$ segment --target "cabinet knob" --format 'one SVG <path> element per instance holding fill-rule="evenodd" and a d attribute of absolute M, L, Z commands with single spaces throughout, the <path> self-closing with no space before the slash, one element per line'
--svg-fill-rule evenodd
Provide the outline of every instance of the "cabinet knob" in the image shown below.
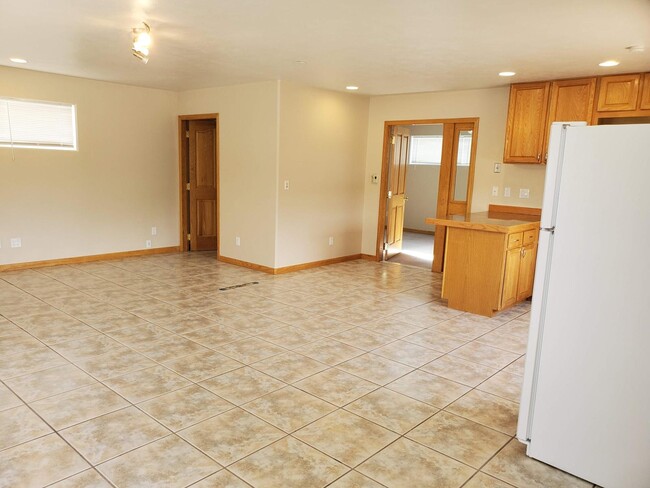
<path fill-rule="evenodd" d="M 541 158 L 541 153 L 538 153 L 537 160 L 539 161 Z"/>

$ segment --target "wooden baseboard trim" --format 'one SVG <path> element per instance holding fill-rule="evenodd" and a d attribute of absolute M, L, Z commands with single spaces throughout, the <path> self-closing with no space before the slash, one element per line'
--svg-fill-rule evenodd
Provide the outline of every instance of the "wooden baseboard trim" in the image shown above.
<path fill-rule="evenodd" d="M 274 270 L 274 274 L 282 274 L 291 272 L 304 270 L 327 265 L 335 264 L 352 260 L 361 259 L 362 255 L 360 254 L 351 255 L 333 258 L 317 261 L 277 268 Z"/>
<path fill-rule="evenodd" d="M 270 267 L 237 259 L 228 257 L 227 256 L 219 255 L 217 259 L 222 262 L 255 270 L 264 272 L 270 274 L 275 274 L 275 269 Z"/>
<path fill-rule="evenodd" d="M 361 255 L 361 259 L 372 261 L 379 261 L 378 257 L 376 255 L 362 254 Z"/>
<path fill-rule="evenodd" d="M 128 251 L 75 257 L 63 258 L 49 260 L 26 262 L 0 265 L 0 272 L 7 271 L 11 271 L 34 268 L 47 267 L 61 265 L 78 264 L 99 261 L 110 260 L 149 255 L 178 252 L 180 249 L 178 245 L 169 247 L 146 249 Z"/>
<path fill-rule="evenodd" d="M 435 232 L 430 230 L 424 230 L 416 229 L 404 228 L 403 231 L 408 232 L 422 234 L 431 235 L 435 235 Z"/>
<path fill-rule="evenodd" d="M 541 216 L 541 208 L 527 207 L 523 207 L 503 205 L 498 205 L 490 204 L 488 208 L 490 213 L 503 213 L 514 214 L 527 215 L 539 217 Z"/>

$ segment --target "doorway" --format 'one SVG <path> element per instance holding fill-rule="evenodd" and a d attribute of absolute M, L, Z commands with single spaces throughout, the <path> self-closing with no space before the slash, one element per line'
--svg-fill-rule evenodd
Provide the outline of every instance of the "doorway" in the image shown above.
<path fill-rule="evenodd" d="M 218 119 L 218 114 L 179 115 L 179 182 L 180 220 L 180 236 L 182 251 L 215 251 L 219 252 L 219 202 Z"/>
<path fill-rule="evenodd" d="M 478 134 L 478 118 L 459 119 L 442 119 L 407 121 L 389 121 L 385 125 L 376 255 L 378 259 L 430 268 L 434 271 L 442 271 L 444 259 L 445 228 L 438 228 L 425 224 L 424 218 L 466 214 L 470 212 L 475 158 Z"/>

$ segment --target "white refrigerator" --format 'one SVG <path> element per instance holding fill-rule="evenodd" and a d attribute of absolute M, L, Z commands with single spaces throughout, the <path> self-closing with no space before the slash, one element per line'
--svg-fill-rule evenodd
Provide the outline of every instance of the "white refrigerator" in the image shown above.
<path fill-rule="evenodd" d="M 517 433 L 517 438 L 527 444 L 527 455 L 606 488 L 650 488 L 650 124 L 634 125 L 587 126 L 583 123 L 554 123 L 551 130 L 531 316 L 529 340 Z"/>

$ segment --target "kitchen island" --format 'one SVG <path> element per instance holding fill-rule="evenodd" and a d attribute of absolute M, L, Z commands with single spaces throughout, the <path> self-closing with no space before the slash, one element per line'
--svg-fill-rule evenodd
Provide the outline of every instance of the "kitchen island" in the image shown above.
<path fill-rule="evenodd" d="M 489 211 L 464 215 L 455 215 L 442 218 L 427 218 L 426 223 L 445 227 L 446 231 L 443 275 L 442 298 L 448 299 L 448 307 L 490 317 L 495 313 L 531 296 L 533 286 L 540 219 L 538 215 Z"/>

